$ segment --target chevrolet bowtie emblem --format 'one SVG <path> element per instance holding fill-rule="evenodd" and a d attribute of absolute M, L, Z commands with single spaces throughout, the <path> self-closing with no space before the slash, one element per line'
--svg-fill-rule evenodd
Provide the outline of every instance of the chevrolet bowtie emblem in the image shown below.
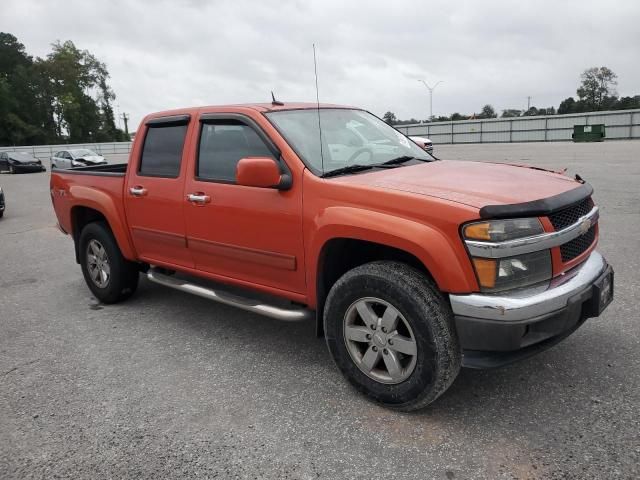
<path fill-rule="evenodd" d="M 589 219 L 584 219 L 580 225 L 580 233 L 583 234 L 587 232 L 591 227 L 591 220 Z"/>

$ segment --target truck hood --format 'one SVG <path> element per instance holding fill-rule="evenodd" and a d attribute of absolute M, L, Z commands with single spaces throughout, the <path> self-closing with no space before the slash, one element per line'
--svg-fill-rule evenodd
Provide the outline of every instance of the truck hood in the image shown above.
<path fill-rule="evenodd" d="M 82 161 L 84 161 L 88 163 L 98 163 L 103 162 L 105 161 L 104 157 L 96 155 L 88 155 L 86 156 L 79 157 L 75 160 Z"/>
<path fill-rule="evenodd" d="M 579 187 L 581 184 L 575 180 L 561 174 L 525 166 L 466 161 L 437 161 L 385 170 L 377 170 L 361 174 L 336 178 L 339 182 L 401 191 L 435 197 L 479 208 L 489 205 L 523 203 L 551 197 Z"/>

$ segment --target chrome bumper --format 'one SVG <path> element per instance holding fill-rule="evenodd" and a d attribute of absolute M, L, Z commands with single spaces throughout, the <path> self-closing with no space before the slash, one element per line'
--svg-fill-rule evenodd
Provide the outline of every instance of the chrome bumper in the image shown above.
<path fill-rule="evenodd" d="M 528 288 L 510 292 L 505 292 L 498 294 L 472 294 L 464 295 L 450 294 L 450 300 L 452 309 L 455 316 L 494 321 L 513 322 L 518 322 L 543 316 L 567 307 L 569 299 L 588 288 L 594 283 L 607 267 L 607 263 L 600 253 L 594 251 L 586 261 L 563 275 L 551 281 L 549 285 Z"/>

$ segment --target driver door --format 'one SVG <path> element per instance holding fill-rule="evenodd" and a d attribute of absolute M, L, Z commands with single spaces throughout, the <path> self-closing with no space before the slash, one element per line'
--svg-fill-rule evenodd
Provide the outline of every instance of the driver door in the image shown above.
<path fill-rule="evenodd" d="M 240 159 L 248 157 L 272 157 L 274 162 L 283 162 L 276 148 L 253 120 L 243 115 L 214 114 L 201 120 L 199 146 L 194 171 L 188 172 L 185 187 L 186 197 L 197 196 L 201 201 L 188 201 L 185 206 L 188 247 L 195 262 L 196 269 L 214 274 L 224 279 L 232 279 L 240 284 L 305 294 L 304 253 L 302 229 L 302 191 L 300 182 L 284 192 L 275 188 L 261 188 L 238 185 L 235 181 L 236 165 Z"/>

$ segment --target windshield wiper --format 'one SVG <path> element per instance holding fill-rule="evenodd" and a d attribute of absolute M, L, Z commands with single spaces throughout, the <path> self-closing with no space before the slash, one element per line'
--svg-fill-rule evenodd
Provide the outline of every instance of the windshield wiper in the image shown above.
<path fill-rule="evenodd" d="M 422 162 L 426 162 L 430 160 L 417 158 L 413 156 L 400 156 L 384 162 L 379 165 L 395 165 L 407 162 L 413 160 L 417 160 Z"/>
<path fill-rule="evenodd" d="M 327 172 L 322 175 L 322 178 L 325 178 L 344 174 L 353 173 L 366 170 L 372 169 L 376 167 L 375 165 L 366 165 L 354 164 L 356 165 L 351 165 L 335 169 Z"/>

